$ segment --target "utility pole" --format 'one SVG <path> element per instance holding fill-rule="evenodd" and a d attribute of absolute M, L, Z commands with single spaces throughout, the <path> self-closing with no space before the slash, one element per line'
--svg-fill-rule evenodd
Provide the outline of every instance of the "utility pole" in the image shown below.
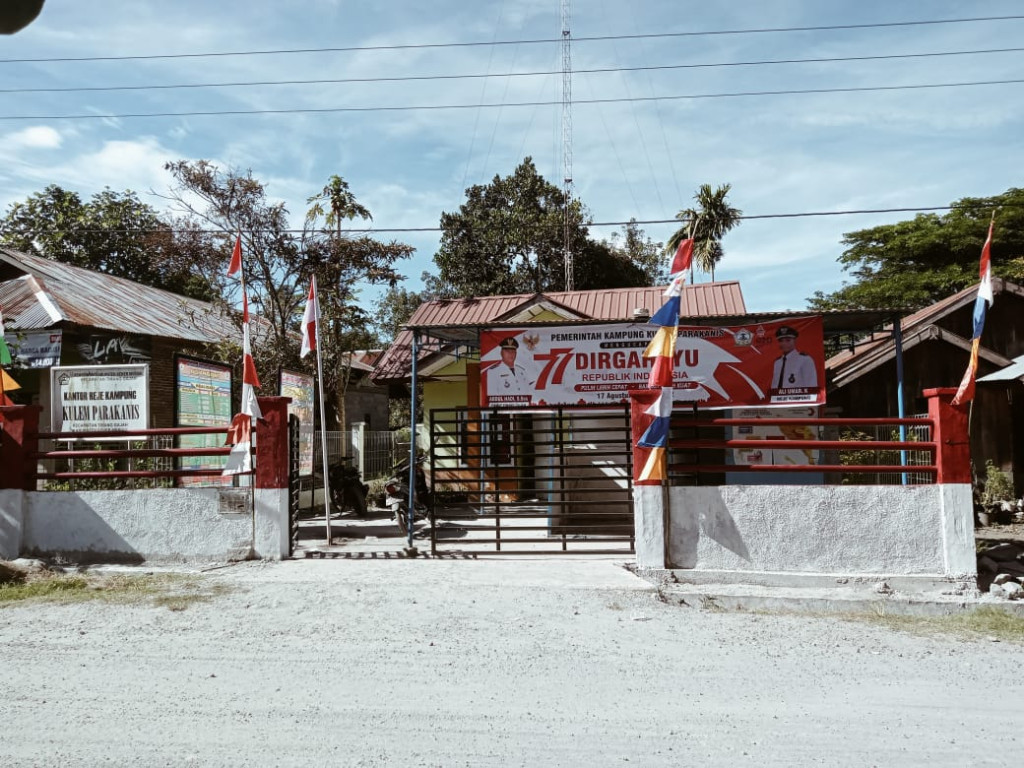
<path fill-rule="evenodd" d="M 571 0 L 561 0 L 562 92 L 562 128 L 563 146 L 562 150 L 564 207 L 563 228 L 563 237 L 565 280 L 565 290 L 574 290 L 574 271 L 573 256 L 570 243 L 571 231 L 572 153 L 571 81 L 572 77 L 570 19 L 571 7 Z"/>

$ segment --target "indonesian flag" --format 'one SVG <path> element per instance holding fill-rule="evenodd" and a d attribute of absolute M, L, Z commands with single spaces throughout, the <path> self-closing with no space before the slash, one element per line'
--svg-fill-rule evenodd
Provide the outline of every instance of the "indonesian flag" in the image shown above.
<path fill-rule="evenodd" d="M 242 256 L 240 235 L 238 233 L 227 272 L 227 275 L 230 276 L 242 269 Z"/>
<path fill-rule="evenodd" d="M 227 433 L 226 443 L 232 447 L 227 459 L 222 475 L 231 475 L 252 471 L 252 418 L 244 411 L 234 416 Z"/>
<path fill-rule="evenodd" d="M 318 326 L 321 315 L 316 290 L 316 280 L 314 275 L 311 281 L 307 302 L 302 322 L 302 337 L 300 357 L 305 357 L 308 353 L 317 349 Z"/>
<path fill-rule="evenodd" d="M 670 270 L 670 275 L 676 275 L 681 273 L 688 274 L 692 267 L 692 263 L 694 243 L 693 238 L 688 238 L 681 241 L 674 255 Z"/>
<path fill-rule="evenodd" d="M 971 353 L 968 365 L 957 392 L 952 401 L 953 405 L 958 406 L 973 399 L 975 394 L 975 383 L 977 374 L 980 340 L 984 327 L 988 307 L 992 305 L 994 299 L 992 290 L 990 252 L 994 223 L 994 217 L 981 253 L 979 270 L 980 282 L 973 313 L 973 329 Z"/>
<path fill-rule="evenodd" d="M 243 372 L 242 383 L 241 412 L 257 419 L 262 417 L 262 413 L 257 401 L 254 389 L 260 386 L 256 368 L 251 354 L 249 334 L 249 322 L 244 322 L 243 327 Z"/>

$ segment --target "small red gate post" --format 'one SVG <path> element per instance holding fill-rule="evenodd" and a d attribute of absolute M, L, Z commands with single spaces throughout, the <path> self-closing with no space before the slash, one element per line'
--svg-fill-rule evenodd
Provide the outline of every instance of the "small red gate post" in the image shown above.
<path fill-rule="evenodd" d="M 952 400 L 957 390 L 953 388 L 933 388 L 924 390 L 922 394 L 928 400 L 928 413 L 933 422 L 933 441 L 937 444 L 935 462 L 937 469 L 936 482 L 941 484 L 964 483 L 971 483 L 970 454 L 967 411 L 952 405 Z"/>
<path fill-rule="evenodd" d="M 639 480 L 640 475 L 652 450 L 637 445 L 638 441 L 654 420 L 653 416 L 646 412 L 657 400 L 661 393 L 660 389 L 631 391 L 631 435 L 633 450 L 633 478 L 635 548 L 638 567 L 660 569 L 666 568 L 666 543 L 668 539 L 669 513 L 668 490 L 660 480 Z"/>
<path fill-rule="evenodd" d="M 258 402 L 264 418 L 256 421 L 256 464 L 253 493 L 255 514 L 253 546 L 257 557 L 268 559 L 280 559 L 288 556 L 290 535 L 288 507 L 289 457 L 288 418 L 288 407 L 291 397 L 259 397 Z"/>
<path fill-rule="evenodd" d="M 940 490 L 942 536 L 945 574 L 975 578 L 977 571 L 974 536 L 974 520 L 967 410 L 951 404 L 957 389 L 951 388 L 933 388 L 922 391 L 928 402 L 928 413 L 933 423 L 932 441 L 936 444 L 935 464 L 937 468 L 936 482 Z"/>
<path fill-rule="evenodd" d="M 15 405 L 13 406 L 0 406 L 0 414 L 3 418 L 0 422 L 0 489 L 35 490 L 35 475 L 34 460 L 30 456 L 38 450 L 38 435 L 39 421 L 42 408 L 37 405 Z"/>

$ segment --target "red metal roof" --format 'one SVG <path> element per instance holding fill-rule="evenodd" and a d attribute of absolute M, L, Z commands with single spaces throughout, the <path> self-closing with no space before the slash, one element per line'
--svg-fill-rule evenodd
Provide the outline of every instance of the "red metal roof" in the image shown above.
<path fill-rule="evenodd" d="M 494 323 L 514 321 L 519 312 L 537 304 L 546 304 L 573 319 L 607 321 L 634 321 L 634 310 L 645 309 L 652 315 L 665 303 L 664 287 L 646 287 L 508 295 L 431 301 L 421 304 L 407 323 L 407 327 L 420 329 L 461 327 L 471 331 Z M 734 281 L 688 285 L 682 294 L 681 315 L 682 319 L 722 315 L 745 315 L 746 309 L 739 283 Z M 410 373 L 412 333 L 404 329 L 378 362 L 372 378 L 379 382 L 409 378 Z M 426 349 L 420 356 L 421 362 L 435 353 Z"/>

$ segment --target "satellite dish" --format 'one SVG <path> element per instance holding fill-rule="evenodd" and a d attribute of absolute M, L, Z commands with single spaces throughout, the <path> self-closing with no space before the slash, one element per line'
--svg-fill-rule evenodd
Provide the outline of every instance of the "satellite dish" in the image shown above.
<path fill-rule="evenodd" d="M 14 34 L 28 25 L 39 15 L 45 0 L 0 0 L 0 34 Z"/>

